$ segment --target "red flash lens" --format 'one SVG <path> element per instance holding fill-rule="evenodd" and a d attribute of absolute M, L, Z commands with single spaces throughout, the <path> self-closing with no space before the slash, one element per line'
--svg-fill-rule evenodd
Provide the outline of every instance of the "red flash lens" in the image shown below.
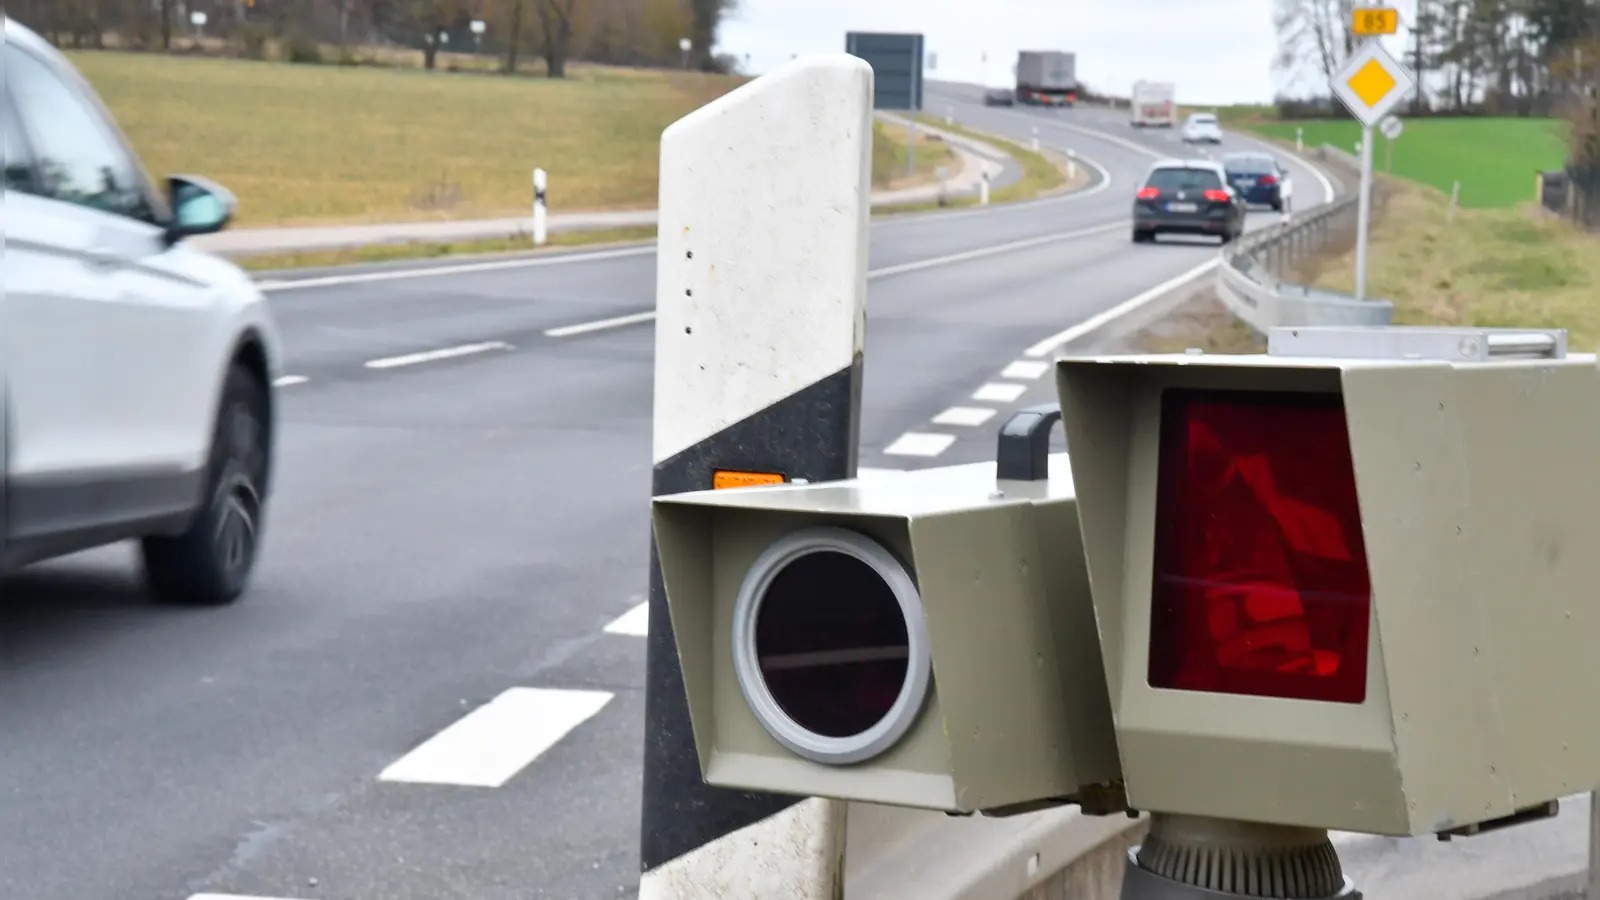
<path fill-rule="evenodd" d="M 1342 397 L 1333 394 L 1168 390 L 1163 397 L 1157 507 L 1157 526 L 1148 681 L 1155 688 L 1359 704 L 1365 700 L 1371 589 Z"/>

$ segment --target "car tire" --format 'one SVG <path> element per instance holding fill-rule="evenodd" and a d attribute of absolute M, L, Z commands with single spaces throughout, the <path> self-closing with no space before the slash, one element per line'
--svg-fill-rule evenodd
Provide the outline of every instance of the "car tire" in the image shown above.
<path fill-rule="evenodd" d="M 162 603 L 193 606 L 229 605 L 244 593 L 259 555 L 270 471 L 271 445 L 268 388 L 252 371 L 236 362 L 227 373 L 215 425 L 202 503 L 185 531 L 176 535 L 150 536 L 141 541 L 145 578 L 152 595 Z"/>
<path fill-rule="evenodd" d="M 1132 232 L 1132 239 L 1134 243 L 1150 243 L 1155 241 L 1155 232 L 1152 230 L 1135 228 Z"/>

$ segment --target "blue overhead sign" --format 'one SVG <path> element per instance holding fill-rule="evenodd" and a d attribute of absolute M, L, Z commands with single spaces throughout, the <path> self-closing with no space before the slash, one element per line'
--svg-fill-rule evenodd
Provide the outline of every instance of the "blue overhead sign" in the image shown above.
<path fill-rule="evenodd" d="M 919 34 L 850 32 L 846 35 L 846 52 L 868 61 L 874 72 L 874 108 L 881 110 L 900 110 L 921 111 L 923 102 L 924 37 Z"/>

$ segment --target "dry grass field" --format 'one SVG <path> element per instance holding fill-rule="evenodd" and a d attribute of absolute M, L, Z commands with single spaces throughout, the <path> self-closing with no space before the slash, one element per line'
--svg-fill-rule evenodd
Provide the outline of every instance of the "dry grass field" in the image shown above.
<path fill-rule="evenodd" d="M 217 179 L 239 195 L 241 226 L 483 217 L 521 213 L 532 203 L 531 170 L 541 166 L 550 172 L 549 200 L 553 211 L 648 208 L 656 201 L 659 133 L 672 121 L 741 84 L 742 79 L 687 72 L 582 67 L 564 80 L 392 68 L 349 67 L 110 52 L 71 53 L 72 60 L 96 87 L 154 173 L 195 172 Z"/>
<path fill-rule="evenodd" d="M 1369 295 L 1395 304 L 1395 324 L 1425 324 L 1568 328 L 1573 352 L 1600 351 L 1600 235 L 1586 234 L 1565 221 L 1543 216 L 1528 203 L 1512 209 L 1457 210 L 1453 222 L 1447 220 L 1448 196 L 1438 190 L 1392 177 L 1383 211 L 1374 223 L 1369 260 Z M 1315 273 L 1315 284 L 1335 290 L 1354 290 L 1354 251 L 1325 260 Z"/>

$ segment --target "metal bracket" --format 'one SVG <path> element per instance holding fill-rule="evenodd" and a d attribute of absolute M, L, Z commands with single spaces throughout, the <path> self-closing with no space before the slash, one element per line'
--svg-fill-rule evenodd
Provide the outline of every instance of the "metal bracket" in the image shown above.
<path fill-rule="evenodd" d="M 1371 326 L 1365 327 L 1273 327 L 1268 334 L 1268 356 L 1301 358 L 1427 360 L 1455 362 L 1484 362 L 1509 359 L 1564 359 L 1567 354 L 1567 332 L 1563 329 L 1513 329 L 1460 327 Z"/>
<path fill-rule="evenodd" d="M 1470 824 L 1437 833 L 1438 841 L 1447 842 L 1453 837 L 1470 837 L 1532 822 L 1540 821 L 1556 817 L 1560 810 L 1559 800 L 1552 800 L 1534 806 L 1518 810 L 1507 816 L 1483 822 Z"/>
<path fill-rule="evenodd" d="M 1062 417 L 1059 403 L 1039 405 L 1019 410 L 1002 426 L 999 434 L 996 459 L 998 480 L 1039 481 L 1048 479 L 1049 440 L 1051 429 Z"/>

